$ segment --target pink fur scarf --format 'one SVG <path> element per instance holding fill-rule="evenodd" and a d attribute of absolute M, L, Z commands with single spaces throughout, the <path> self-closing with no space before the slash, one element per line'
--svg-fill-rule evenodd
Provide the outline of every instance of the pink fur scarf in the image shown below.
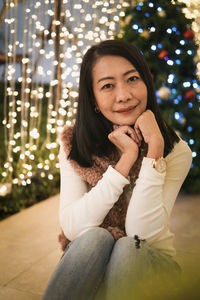
<path fill-rule="evenodd" d="M 126 235 L 125 232 L 125 219 L 129 200 L 137 178 L 139 173 L 143 157 L 146 155 L 147 149 L 147 145 L 144 143 L 141 149 L 137 160 L 131 170 L 129 175 L 130 179 L 130 184 L 125 186 L 123 192 L 117 201 L 109 212 L 106 216 L 103 222 L 100 226 L 108 230 L 113 236 L 116 240 Z M 98 181 L 102 178 L 103 174 L 107 169 L 109 165 L 114 167 L 119 158 L 119 157 L 112 158 L 108 157 L 102 158 L 95 156 L 92 157 L 94 162 L 93 166 L 88 168 L 82 167 L 74 160 L 70 160 L 70 164 L 79 175 L 80 175 L 82 179 L 88 183 L 90 189 L 96 185 Z M 71 143 L 73 132 L 73 127 L 65 126 L 61 136 L 61 139 L 63 143 L 67 160 L 71 149 Z M 61 245 L 63 252 L 67 245 L 70 241 L 65 236 L 62 230 L 58 237 L 58 239 Z"/>

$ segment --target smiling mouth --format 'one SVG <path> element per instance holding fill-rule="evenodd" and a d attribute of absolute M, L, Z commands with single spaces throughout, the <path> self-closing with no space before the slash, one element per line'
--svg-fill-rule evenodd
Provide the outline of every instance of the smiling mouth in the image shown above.
<path fill-rule="evenodd" d="M 127 108 L 123 108 L 115 111 L 118 113 L 126 113 L 130 112 L 134 109 L 135 109 L 136 106 L 131 106 Z"/>

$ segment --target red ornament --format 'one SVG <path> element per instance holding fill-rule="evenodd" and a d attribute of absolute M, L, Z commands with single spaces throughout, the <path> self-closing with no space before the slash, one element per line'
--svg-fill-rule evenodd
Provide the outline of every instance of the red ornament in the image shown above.
<path fill-rule="evenodd" d="M 162 50 L 158 56 L 160 59 L 164 59 L 168 54 L 169 53 L 165 50 Z"/>
<path fill-rule="evenodd" d="M 185 39 L 189 40 L 193 40 L 195 35 L 192 29 L 188 29 L 184 31 L 183 35 Z"/>
<path fill-rule="evenodd" d="M 184 94 L 186 95 L 184 95 L 187 100 L 193 100 L 195 97 L 195 92 L 193 90 L 189 90 Z"/>

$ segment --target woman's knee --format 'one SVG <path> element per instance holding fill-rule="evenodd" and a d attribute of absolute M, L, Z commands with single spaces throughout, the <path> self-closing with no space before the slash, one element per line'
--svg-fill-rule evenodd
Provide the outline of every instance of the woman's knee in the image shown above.
<path fill-rule="evenodd" d="M 136 243 L 133 237 L 125 236 L 127 237 L 123 237 L 116 241 L 115 246 L 115 251 L 120 251 L 121 253 L 124 252 L 129 252 L 133 253 L 137 249 L 136 244 Z"/>
<path fill-rule="evenodd" d="M 125 236 L 127 237 L 123 237 L 116 241 L 112 251 L 111 264 L 122 264 L 123 267 L 123 265 L 135 263 L 135 261 L 140 261 L 144 259 L 144 261 L 150 249 L 149 248 L 145 241 L 141 240 L 139 241 L 137 240 L 133 237 Z"/>
<path fill-rule="evenodd" d="M 88 253 L 97 253 L 102 251 L 105 252 L 110 252 L 112 249 L 114 245 L 114 239 L 112 235 L 105 229 L 99 227 L 95 227 L 90 229 L 74 240 L 69 244 L 66 250 L 68 250 L 65 252 L 75 252 L 84 253 L 85 251 Z"/>
<path fill-rule="evenodd" d="M 107 230 L 101 227 L 92 227 L 94 228 L 90 228 L 86 233 L 83 234 L 86 235 L 91 236 L 93 238 L 94 235 L 96 237 L 94 238 L 98 238 L 100 239 L 105 238 L 107 241 L 107 239 L 113 241 L 114 239 L 111 233 Z"/>
<path fill-rule="evenodd" d="M 90 229 L 79 237 L 80 240 L 86 240 L 88 244 L 90 242 L 94 244 L 97 243 L 97 244 L 101 243 L 106 244 L 114 244 L 114 239 L 111 233 L 105 229 L 100 227 L 95 227 Z"/>

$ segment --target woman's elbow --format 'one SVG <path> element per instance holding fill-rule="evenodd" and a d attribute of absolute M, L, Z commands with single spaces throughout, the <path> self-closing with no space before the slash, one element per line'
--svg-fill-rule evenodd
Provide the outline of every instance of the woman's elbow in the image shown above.
<path fill-rule="evenodd" d="M 76 238 L 76 234 L 74 226 L 72 226 L 73 222 L 70 221 L 70 217 L 67 215 L 63 213 L 60 213 L 59 218 L 60 225 L 67 239 L 69 239 L 71 241 L 75 239 Z"/>

